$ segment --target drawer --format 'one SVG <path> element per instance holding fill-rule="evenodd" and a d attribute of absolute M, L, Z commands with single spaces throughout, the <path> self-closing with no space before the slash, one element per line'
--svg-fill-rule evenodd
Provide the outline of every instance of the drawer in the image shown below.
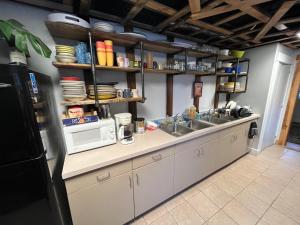
<path fill-rule="evenodd" d="M 68 179 L 65 181 L 67 192 L 69 195 L 71 193 L 100 182 L 104 182 L 112 178 L 132 170 L 132 162 L 133 161 L 130 160 L 110 166 L 81 175 Z"/>
<path fill-rule="evenodd" d="M 133 169 L 135 169 L 146 165 L 152 163 L 156 161 L 158 161 L 171 155 L 174 155 L 175 150 L 175 146 L 170 147 L 166 148 L 165 148 L 161 150 L 156 151 L 152 153 L 147 154 L 143 156 L 133 159 Z"/>

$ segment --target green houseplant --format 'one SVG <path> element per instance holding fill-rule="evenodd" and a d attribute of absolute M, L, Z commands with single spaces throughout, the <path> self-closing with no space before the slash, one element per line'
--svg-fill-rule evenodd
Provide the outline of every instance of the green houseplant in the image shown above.
<path fill-rule="evenodd" d="M 4 38 L 7 42 L 9 46 L 13 46 L 19 52 L 23 54 L 27 57 L 29 57 L 30 56 L 28 48 L 28 43 L 30 43 L 34 50 L 40 55 L 46 58 L 50 58 L 52 52 L 51 51 L 41 40 L 41 39 L 34 35 L 24 28 L 24 25 L 17 21 L 13 19 L 11 19 L 4 21 L 5 20 L 0 20 L 0 35 L 4 37 Z"/>

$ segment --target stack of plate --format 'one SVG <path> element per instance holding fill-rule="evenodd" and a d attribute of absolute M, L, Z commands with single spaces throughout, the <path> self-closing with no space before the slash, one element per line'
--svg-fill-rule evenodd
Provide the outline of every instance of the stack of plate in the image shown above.
<path fill-rule="evenodd" d="M 147 36 L 145 34 L 134 32 L 122 32 L 119 34 L 129 36 L 136 38 L 143 39 L 147 39 Z"/>
<path fill-rule="evenodd" d="M 61 85 L 63 90 L 63 96 L 65 100 L 72 101 L 77 101 L 86 99 L 86 94 L 85 83 L 84 81 L 80 81 L 80 78 L 76 77 L 63 77 L 61 81 L 60 82 Z"/>
<path fill-rule="evenodd" d="M 98 96 L 99 100 L 108 99 L 116 98 L 117 96 L 117 90 L 114 86 L 114 85 L 101 84 L 97 84 Z M 93 99 L 95 98 L 94 85 L 89 85 L 88 90 L 89 94 L 89 98 Z"/>
<path fill-rule="evenodd" d="M 95 23 L 93 27 L 94 27 L 94 29 L 106 32 L 114 32 L 114 28 L 111 24 L 104 22 L 99 22 Z"/>
<path fill-rule="evenodd" d="M 74 47 L 70 46 L 62 45 L 56 45 L 56 59 L 58 62 L 65 63 L 72 63 L 76 62 L 75 51 Z"/>

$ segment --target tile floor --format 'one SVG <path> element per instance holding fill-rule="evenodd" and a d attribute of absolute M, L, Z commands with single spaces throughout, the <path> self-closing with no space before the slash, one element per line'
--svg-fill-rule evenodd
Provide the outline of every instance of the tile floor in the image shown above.
<path fill-rule="evenodd" d="M 265 150 L 259 156 L 248 155 L 192 187 L 151 211 L 131 224 L 132 225 L 229 225 L 252 225 L 256 224 L 261 225 L 300 225 L 300 152 L 287 149 L 274 145 Z"/>

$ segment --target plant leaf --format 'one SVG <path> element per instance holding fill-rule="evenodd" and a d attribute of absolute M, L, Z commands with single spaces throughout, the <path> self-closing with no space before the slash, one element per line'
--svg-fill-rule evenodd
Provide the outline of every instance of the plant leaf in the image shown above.
<path fill-rule="evenodd" d="M 22 23 L 20 27 L 20 23 L 14 20 L 7 20 L 6 23 L 10 25 L 13 29 L 19 32 L 28 32 L 25 28 L 24 30 Z"/>
<path fill-rule="evenodd" d="M 27 44 L 26 33 L 17 32 L 15 35 L 15 45 L 18 51 L 25 53 L 26 56 L 29 56 L 29 53 Z"/>
<path fill-rule="evenodd" d="M 11 25 L 8 24 L 4 21 L 0 20 L 0 30 L 3 35 L 7 41 L 8 42 L 10 42 L 12 37 L 12 33 L 13 27 L 12 29 Z"/>
<path fill-rule="evenodd" d="M 14 19 L 10 19 L 6 21 L 9 22 L 9 23 L 14 25 L 15 26 L 21 28 L 25 26 L 18 21 Z"/>
<path fill-rule="evenodd" d="M 27 37 L 29 41 L 37 53 L 47 58 L 51 58 L 50 57 L 52 53 L 52 51 L 40 40 L 41 39 L 37 37 L 28 32 L 27 33 Z"/>

